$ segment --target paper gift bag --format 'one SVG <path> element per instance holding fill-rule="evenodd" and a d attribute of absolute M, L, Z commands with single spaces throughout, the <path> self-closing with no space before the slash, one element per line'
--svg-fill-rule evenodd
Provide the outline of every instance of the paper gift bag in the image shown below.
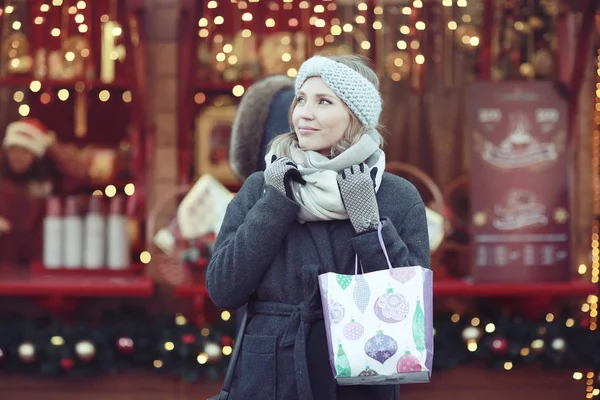
<path fill-rule="evenodd" d="M 354 275 L 326 273 L 319 276 L 319 282 L 327 335 L 330 363 L 336 381 L 341 385 L 359 385 L 400 384 L 429 382 L 432 368 L 433 352 L 433 325 L 432 294 L 433 274 L 431 270 L 417 266 L 393 268 L 383 244 L 380 225 L 379 231 L 380 241 L 388 263 L 387 268 L 375 272 L 359 273 L 358 257 Z"/>

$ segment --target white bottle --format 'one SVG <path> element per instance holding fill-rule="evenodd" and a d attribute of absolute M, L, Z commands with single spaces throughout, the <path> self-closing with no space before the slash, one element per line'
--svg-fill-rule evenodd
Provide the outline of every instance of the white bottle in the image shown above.
<path fill-rule="evenodd" d="M 83 220 L 79 212 L 79 208 L 77 204 L 77 197 L 71 196 L 66 198 L 65 213 L 63 221 L 63 234 L 64 241 L 63 245 L 64 267 L 70 269 L 78 269 L 82 267 L 83 263 L 83 248 L 84 244 L 83 241 L 84 231 Z"/>
<path fill-rule="evenodd" d="M 84 223 L 84 241 L 85 239 L 83 263 L 86 269 L 99 269 L 105 266 L 105 217 L 102 211 L 101 196 L 92 196 L 90 199 L 87 212 Z"/>
<path fill-rule="evenodd" d="M 43 263 L 46 269 L 57 269 L 62 267 L 63 261 L 62 253 L 63 251 L 63 224 L 61 198 L 53 196 L 47 199 L 46 206 L 46 214 L 44 219 L 43 246 Z"/>
<path fill-rule="evenodd" d="M 115 196 L 110 200 L 109 214 L 107 221 L 107 267 L 114 270 L 119 270 L 126 269 L 130 264 L 130 249 L 127 225 L 127 218 L 124 212 L 124 196 Z"/>

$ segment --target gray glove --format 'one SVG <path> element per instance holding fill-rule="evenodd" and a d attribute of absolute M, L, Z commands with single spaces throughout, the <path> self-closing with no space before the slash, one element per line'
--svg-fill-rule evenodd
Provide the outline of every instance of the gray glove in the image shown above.
<path fill-rule="evenodd" d="M 360 234 L 369 231 L 376 230 L 380 221 L 378 207 L 375 190 L 375 178 L 377 171 L 376 167 L 370 170 L 365 164 L 359 164 L 343 170 L 337 175 L 337 180 L 346 211 L 353 226 L 356 232 Z"/>
<path fill-rule="evenodd" d="M 285 157 L 277 158 L 274 154 L 270 164 L 266 169 L 264 173 L 265 183 L 274 187 L 289 198 L 293 200 L 294 199 L 291 185 L 291 180 L 304 184 L 306 183 L 299 172 L 295 163 L 288 158 Z"/>

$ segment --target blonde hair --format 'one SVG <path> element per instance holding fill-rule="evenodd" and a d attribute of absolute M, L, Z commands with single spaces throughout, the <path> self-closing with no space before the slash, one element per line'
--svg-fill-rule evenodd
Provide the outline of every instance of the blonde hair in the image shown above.
<path fill-rule="evenodd" d="M 343 104 L 350 115 L 350 122 L 342 137 L 339 142 L 332 146 L 329 157 L 333 158 L 340 154 L 357 142 L 367 130 L 345 103 Z M 364 77 L 379 90 L 379 80 L 376 73 L 369 65 L 368 59 L 359 55 L 353 54 L 348 54 L 344 55 L 321 55 L 336 62 L 343 64 L 359 73 Z M 291 158 L 290 149 L 298 146 L 297 134 L 293 131 L 276 136 L 268 145 L 268 152 L 272 152 L 278 156 Z M 289 125 L 293 127 L 292 115 L 297 103 L 296 97 L 294 98 L 290 107 L 288 114 Z M 375 128 L 379 136 L 381 148 L 384 143 L 384 139 L 381 133 L 381 127 L 380 125 Z"/>

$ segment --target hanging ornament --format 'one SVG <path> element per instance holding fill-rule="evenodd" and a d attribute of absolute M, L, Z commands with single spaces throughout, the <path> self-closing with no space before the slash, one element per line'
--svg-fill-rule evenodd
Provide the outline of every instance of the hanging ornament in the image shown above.
<path fill-rule="evenodd" d="M 374 312 L 377 317 L 384 322 L 391 323 L 395 323 L 403 321 L 407 317 L 409 310 L 409 303 L 404 296 L 398 293 L 394 293 L 392 288 L 389 288 L 386 292 L 377 299 L 374 305 Z"/>
<path fill-rule="evenodd" d="M 476 327 L 472 326 L 468 326 L 463 330 L 462 335 L 461 335 L 464 341 L 473 341 L 471 340 L 477 341 L 482 335 L 482 333 L 480 329 Z"/>
<path fill-rule="evenodd" d="M 377 376 L 379 375 L 376 371 L 372 369 L 368 366 L 366 366 L 364 370 L 360 372 L 358 376 L 361 377 L 368 377 Z"/>
<path fill-rule="evenodd" d="M 86 38 L 81 35 L 71 35 L 62 44 L 59 54 L 61 57 L 60 74 L 62 79 L 69 79 L 84 78 L 85 68 L 85 60 L 90 54 L 90 46 Z"/>
<path fill-rule="evenodd" d="M 343 329 L 343 333 L 345 338 L 349 340 L 356 340 L 362 337 L 364 333 L 364 329 L 363 325 L 358 322 L 354 321 L 354 319 L 352 319 L 352 321 L 345 325 Z"/>
<path fill-rule="evenodd" d="M 425 328 L 424 315 L 423 310 L 421 306 L 420 300 L 417 300 L 416 309 L 413 318 L 412 330 L 414 343 L 417 350 L 421 352 L 425 350 Z"/>
<path fill-rule="evenodd" d="M 523 76 L 530 79 L 535 77 L 536 72 L 534 67 L 531 63 L 527 62 L 525 62 L 519 66 L 519 73 Z"/>
<path fill-rule="evenodd" d="M 181 341 L 183 344 L 190 345 L 196 342 L 196 338 L 195 335 L 187 333 L 189 334 L 186 334 L 182 335 Z"/>
<path fill-rule="evenodd" d="M 204 350 L 209 360 L 210 361 L 214 362 L 219 360 L 222 356 L 222 350 L 220 346 L 216 343 L 211 341 L 209 341 L 205 343 Z"/>
<path fill-rule="evenodd" d="M 366 280 L 363 275 L 358 275 L 356 279 L 356 283 L 354 289 L 353 297 L 356 305 L 361 312 L 364 313 L 368 305 L 370 298 L 370 289 L 368 284 Z"/>
<path fill-rule="evenodd" d="M 413 355 L 408 351 L 397 361 L 397 372 L 401 374 L 406 373 L 422 372 L 422 367 L 420 362 L 419 362 L 418 358 Z"/>
<path fill-rule="evenodd" d="M 115 67 L 116 61 L 124 62 L 125 54 L 125 45 L 117 45 L 117 39 L 122 33 L 122 28 L 117 22 L 110 20 L 106 22 L 102 22 L 101 31 L 102 31 L 101 42 L 101 65 L 100 80 L 104 83 L 112 83 L 115 79 Z"/>
<path fill-rule="evenodd" d="M 96 354 L 96 350 L 94 344 L 88 340 L 82 340 L 77 342 L 75 346 L 75 352 L 80 360 L 85 361 L 89 361 L 94 358 Z"/>
<path fill-rule="evenodd" d="M 391 336 L 385 335 L 380 329 L 376 335 L 372 337 L 366 342 L 364 350 L 367 355 L 371 358 L 383 364 L 397 352 L 398 348 L 397 342 Z"/>
<path fill-rule="evenodd" d="M 556 16 L 559 12 L 561 8 L 562 2 L 558 0 L 540 0 L 540 4 L 544 11 L 544 12 L 550 16 Z M 564 2 L 565 6 L 568 2 Z"/>
<path fill-rule="evenodd" d="M 345 290 L 350 284 L 352 280 L 352 276 L 350 275 L 346 275 L 336 274 L 336 279 L 339 285 Z"/>
<path fill-rule="evenodd" d="M 555 60 L 553 55 L 550 50 L 542 48 L 536 51 L 533 56 L 532 66 L 536 76 L 541 77 L 548 78 L 553 76 L 555 72 Z"/>
<path fill-rule="evenodd" d="M 407 267 L 405 268 L 394 268 L 390 270 L 389 269 L 390 273 L 391 278 L 392 278 L 403 284 L 407 283 L 409 281 L 416 276 L 416 269 L 414 268 Z"/>
<path fill-rule="evenodd" d="M 135 350 L 135 346 L 134 342 L 131 338 L 127 337 L 119 337 L 116 344 L 119 353 L 127 355 L 132 354 Z"/>
<path fill-rule="evenodd" d="M 329 319 L 330 323 L 336 324 L 340 322 L 343 318 L 345 314 L 345 310 L 342 304 L 338 302 L 331 300 L 329 306 L 328 304 L 328 309 Z"/>
<path fill-rule="evenodd" d="M 0 362 L 1 364 L 4 359 L 5 355 L 4 351 L 0 348 Z"/>
<path fill-rule="evenodd" d="M 565 351 L 567 346 L 567 342 L 561 337 L 558 337 L 553 340 L 551 344 L 552 349 L 556 351 L 563 352 Z"/>
<path fill-rule="evenodd" d="M 385 60 L 385 70 L 388 76 L 394 81 L 400 81 L 404 77 L 410 76 L 411 68 L 412 63 L 410 55 L 405 51 L 395 51 L 388 54 Z"/>
<path fill-rule="evenodd" d="M 29 53 L 29 42 L 26 35 L 20 32 L 14 32 L 6 37 L 3 43 L 2 50 L 2 59 L 7 61 L 7 65 L 2 65 L 2 68 L 13 74 L 21 74 L 30 73 L 33 63 L 32 57 Z"/>
<path fill-rule="evenodd" d="M 349 361 L 343 349 L 343 346 L 340 344 L 338 348 L 338 352 L 335 365 L 336 369 L 336 374 L 337 372 L 336 378 L 345 377 L 351 377 L 351 369 Z"/>
<path fill-rule="evenodd" d="M 90 50 L 89 44 L 85 37 L 79 35 L 75 35 L 66 39 L 62 44 L 61 48 L 57 50 L 49 52 L 48 59 L 48 77 L 52 79 L 63 80 L 69 80 L 73 79 L 84 78 L 85 66 L 85 57 L 89 56 Z"/>
<path fill-rule="evenodd" d="M 491 351 L 496 355 L 503 355 L 507 354 L 508 350 L 508 341 L 504 338 L 500 337 L 502 338 L 495 338 L 491 343 Z"/>
<path fill-rule="evenodd" d="M 530 345 L 531 349 L 534 353 L 539 353 L 537 354 L 544 352 L 545 348 L 545 341 L 542 339 L 536 339 L 532 341 Z"/>
<path fill-rule="evenodd" d="M 74 363 L 73 359 L 69 358 L 64 358 L 60 360 L 60 366 L 65 370 L 69 370 L 73 368 L 74 364 Z"/>
<path fill-rule="evenodd" d="M 285 74 L 290 67 L 299 68 L 298 60 L 303 60 L 294 57 L 296 53 L 295 43 L 291 40 L 290 33 L 286 32 L 268 34 L 264 39 L 260 41 L 260 48 L 258 54 L 262 71 L 267 74 Z M 285 54 L 289 55 L 289 59 L 280 56 L 278 57 L 273 55 L 282 55 Z M 301 35 L 307 35 L 302 32 L 297 32 Z"/>
<path fill-rule="evenodd" d="M 464 49 L 468 50 L 472 50 L 476 49 L 478 45 L 480 40 L 481 34 L 477 27 L 471 24 L 462 24 L 457 27 L 455 34 L 455 39 L 458 44 Z"/>
<path fill-rule="evenodd" d="M 36 356 L 36 350 L 34 345 L 30 342 L 25 342 L 20 345 L 18 349 L 18 353 L 20 360 L 26 363 L 30 363 L 34 361 Z"/>

